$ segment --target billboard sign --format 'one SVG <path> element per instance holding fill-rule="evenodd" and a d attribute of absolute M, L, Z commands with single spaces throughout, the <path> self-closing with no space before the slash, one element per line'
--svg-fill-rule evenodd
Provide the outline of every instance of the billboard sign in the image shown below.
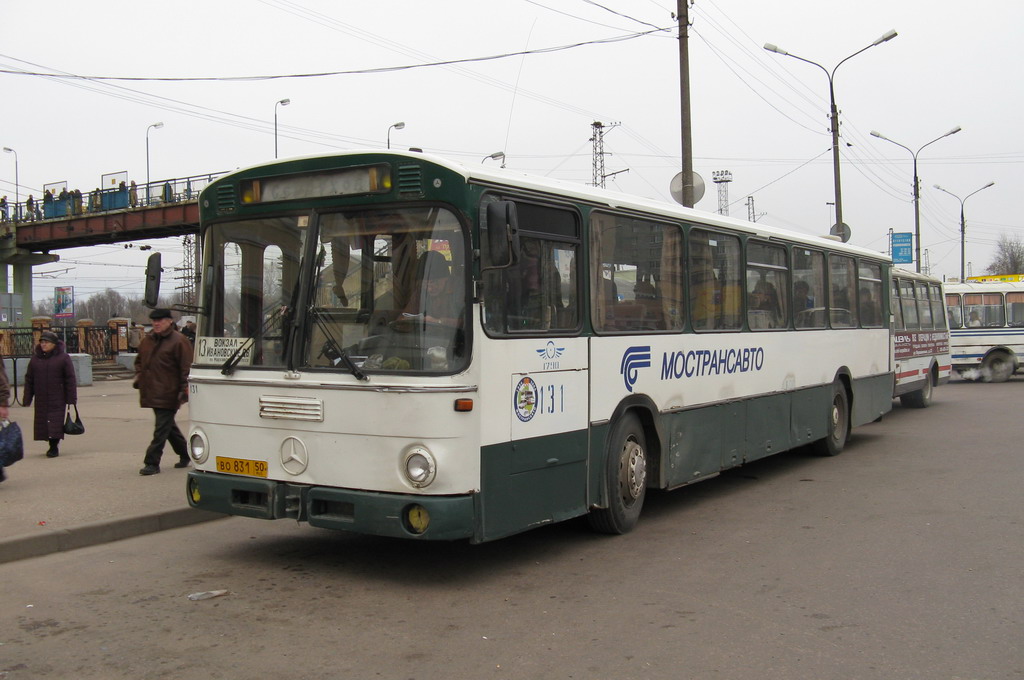
<path fill-rule="evenodd" d="M 54 287 L 54 318 L 63 318 L 68 319 L 74 317 L 74 295 L 73 286 Z"/>

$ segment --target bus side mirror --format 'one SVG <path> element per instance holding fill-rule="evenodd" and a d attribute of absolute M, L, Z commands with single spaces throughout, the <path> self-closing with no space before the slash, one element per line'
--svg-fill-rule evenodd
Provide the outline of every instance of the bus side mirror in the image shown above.
<path fill-rule="evenodd" d="M 145 306 L 155 309 L 158 305 L 161 274 L 161 254 L 158 252 L 151 254 L 147 262 L 145 279 L 144 302 Z"/>
<path fill-rule="evenodd" d="M 511 201 L 496 201 L 487 205 L 486 211 L 487 223 L 488 251 L 491 267 L 496 268 L 503 268 L 511 266 L 518 262 L 520 251 L 516 205 Z"/>

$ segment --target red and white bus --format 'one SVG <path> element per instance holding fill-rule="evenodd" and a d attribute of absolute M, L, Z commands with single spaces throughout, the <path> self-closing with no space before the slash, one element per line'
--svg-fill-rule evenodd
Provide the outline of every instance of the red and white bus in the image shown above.
<path fill-rule="evenodd" d="M 950 336 L 943 301 L 942 285 L 939 279 L 893 267 L 891 275 L 892 349 L 895 379 L 893 397 L 899 397 L 903 406 L 923 408 L 930 404 L 934 387 L 949 381 L 951 375 Z"/>

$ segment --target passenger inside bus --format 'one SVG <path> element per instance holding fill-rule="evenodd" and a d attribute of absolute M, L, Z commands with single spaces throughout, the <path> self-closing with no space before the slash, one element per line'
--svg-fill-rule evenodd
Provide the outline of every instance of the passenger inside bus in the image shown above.
<path fill-rule="evenodd" d="M 461 316 L 460 302 L 461 298 L 455 291 L 456 286 L 446 258 L 438 251 L 427 251 L 420 256 L 417 268 L 416 284 L 410 302 L 404 311 L 407 317 L 422 316 L 424 321 L 449 325 L 456 325 Z"/>
<path fill-rule="evenodd" d="M 761 280 L 756 283 L 748 298 L 749 323 L 752 328 L 780 328 L 782 314 L 777 290 L 772 283 Z"/>

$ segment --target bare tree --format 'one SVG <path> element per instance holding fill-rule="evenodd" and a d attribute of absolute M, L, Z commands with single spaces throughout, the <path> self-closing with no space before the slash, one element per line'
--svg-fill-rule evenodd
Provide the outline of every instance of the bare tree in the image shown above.
<path fill-rule="evenodd" d="M 1002 233 L 996 246 L 996 255 L 989 267 L 989 273 L 996 275 L 1024 274 L 1024 244 L 1019 237 L 1010 237 Z"/>

